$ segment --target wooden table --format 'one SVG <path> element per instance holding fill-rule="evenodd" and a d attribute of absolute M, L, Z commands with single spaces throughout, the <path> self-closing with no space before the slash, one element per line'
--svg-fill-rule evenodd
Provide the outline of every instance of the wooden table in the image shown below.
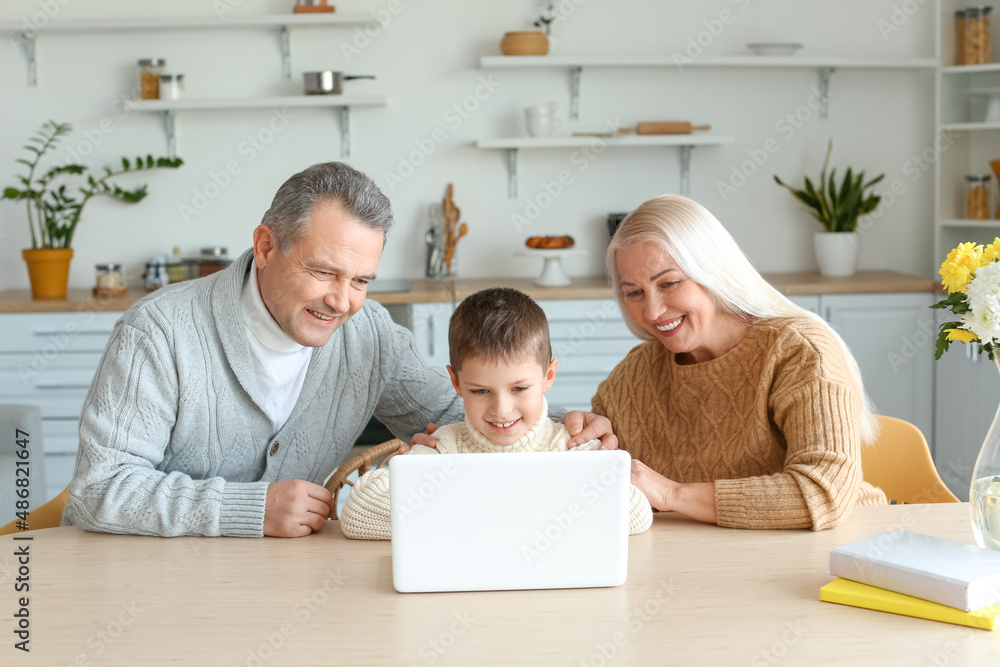
<path fill-rule="evenodd" d="M 22 533 L 33 541 L 2 540 L 0 663 L 52 665 L 323 665 L 634 665 L 996 665 L 1000 654 L 1000 634 L 820 602 L 817 589 L 832 578 L 827 574 L 828 548 L 902 527 L 970 543 L 968 504 L 860 508 L 837 530 L 762 532 L 723 529 L 670 514 L 658 515 L 650 532 L 630 538 L 629 581 L 618 588 L 474 593 L 398 594 L 392 588 L 389 543 L 347 541 L 333 521 L 320 533 L 302 539 L 156 538 L 85 533 L 75 527 Z M 12 616 L 16 608 L 14 547 L 30 545 L 30 655 L 15 651 Z"/>

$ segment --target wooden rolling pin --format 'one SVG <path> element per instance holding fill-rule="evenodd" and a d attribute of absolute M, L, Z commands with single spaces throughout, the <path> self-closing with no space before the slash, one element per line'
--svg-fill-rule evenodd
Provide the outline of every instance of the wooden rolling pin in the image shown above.
<path fill-rule="evenodd" d="M 711 125 L 693 125 L 689 122 L 639 122 L 635 128 L 635 133 L 639 135 L 683 134 L 690 134 L 696 130 L 711 130 Z"/>
<path fill-rule="evenodd" d="M 689 122 L 674 121 L 670 122 L 640 122 L 634 127 L 623 127 L 612 133 L 589 133 L 577 132 L 572 136 L 588 136 L 611 137 L 631 135 L 659 135 L 682 134 L 691 134 L 694 130 L 706 131 L 711 129 L 711 125 L 693 125 Z"/>

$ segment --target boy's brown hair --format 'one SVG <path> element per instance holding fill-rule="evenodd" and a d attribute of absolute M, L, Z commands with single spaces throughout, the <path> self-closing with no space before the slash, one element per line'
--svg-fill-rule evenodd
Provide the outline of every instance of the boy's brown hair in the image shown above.
<path fill-rule="evenodd" d="M 537 360 L 543 368 L 547 368 L 551 360 L 551 348 L 547 318 L 541 308 L 527 295 L 517 290 L 508 288 L 491 288 L 475 293 L 461 302 L 451 317 L 449 331 L 450 364 L 453 371 L 457 372 L 466 358 L 473 357 L 511 361 Z"/>

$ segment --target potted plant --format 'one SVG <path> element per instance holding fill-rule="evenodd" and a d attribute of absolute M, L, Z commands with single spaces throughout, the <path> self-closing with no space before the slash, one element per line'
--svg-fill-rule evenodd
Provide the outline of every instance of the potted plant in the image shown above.
<path fill-rule="evenodd" d="M 25 201 L 32 247 L 21 252 L 27 264 L 34 298 L 63 298 L 66 294 L 70 261 L 73 255 L 72 241 L 84 207 L 93 197 L 104 196 L 125 203 L 137 203 L 147 196 L 147 185 L 128 190 L 119 186 L 111 179 L 127 172 L 157 168 L 178 168 L 183 162 L 178 158 L 139 156 L 133 162 L 123 156 L 120 168 L 105 167 L 97 173 L 80 164 L 65 164 L 53 166 L 43 171 L 40 165 L 44 156 L 55 148 L 72 129 L 70 123 L 45 122 L 23 148 L 32 155 L 15 160 L 26 167 L 28 173 L 16 176 L 20 186 L 4 188 L 1 199 Z M 71 181 L 78 181 L 75 188 L 70 187 Z"/>
<path fill-rule="evenodd" d="M 500 45 L 502 53 L 507 56 L 530 55 L 545 55 L 549 52 L 551 45 L 551 25 L 555 20 L 554 2 L 543 0 L 540 16 L 533 24 L 540 31 L 527 31 L 509 32 L 504 35 Z"/>
<path fill-rule="evenodd" d="M 777 184 L 788 189 L 792 195 L 810 209 L 811 214 L 826 230 L 815 234 L 815 250 L 821 274 L 825 276 L 851 276 L 856 270 L 858 250 L 857 224 L 860 217 L 875 210 L 882 198 L 869 190 L 884 178 L 882 174 L 865 183 L 865 171 L 856 173 L 848 167 L 838 191 L 835 168 L 827 178 L 827 169 L 832 149 L 832 141 L 830 141 L 819 179 L 819 188 L 815 187 L 809 177 L 804 177 L 804 189 L 796 189 L 786 184 L 777 175 L 773 176 Z"/>

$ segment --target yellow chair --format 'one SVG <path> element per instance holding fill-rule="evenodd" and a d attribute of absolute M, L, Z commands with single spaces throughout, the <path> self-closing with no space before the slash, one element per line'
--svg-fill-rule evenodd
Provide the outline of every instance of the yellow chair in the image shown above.
<path fill-rule="evenodd" d="M 333 502 L 334 508 L 331 519 L 338 520 L 337 509 L 340 492 L 344 485 L 354 486 L 353 482 L 347 479 L 350 474 L 357 471 L 359 477 L 370 470 L 372 463 L 381 458 L 376 465 L 376 469 L 386 465 L 391 457 L 396 454 L 400 446 L 405 444 L 402 440 L 394 439 L 373 446 L 341 465 L 330 477 L 324 486 L 334 495 Z"/>
<path fill-rule="evenodd" d="M 27 522 L 27 530 L 33 530 L 60 526 L 63 510 L 71 503 L 67 487 L 57 496 L 28 514 Z M 0 528 L 0 536 L 23 532 L 17 525 L 20 520 L 16 519 L 10 523 Z"/>
<path fill-rule="evenodd" d="M 961 502 L 942 481 L 936 469 L 924 436 L 918 428 L 909 422 L 893 417 L 878 415 L 882 433 L 874 444 L 862 447 L 861 457 L 864 480 L 884 491 L 891 503 L 934 503 Z"/>

